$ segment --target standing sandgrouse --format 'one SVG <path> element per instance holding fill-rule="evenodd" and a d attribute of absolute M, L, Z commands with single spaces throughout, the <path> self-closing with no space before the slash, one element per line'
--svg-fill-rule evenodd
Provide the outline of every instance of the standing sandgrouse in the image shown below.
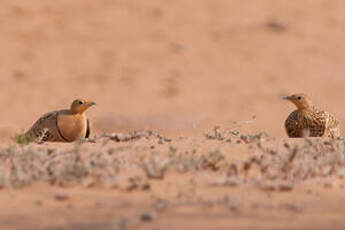
<path fill-rule="evenodd" d="M 282 98 L 288 100 L 296 105 L 297 109 L 291 113 L 288 117 L 285 122 L 285 127 L 288 137 L 302 137 L 306 136 L 313 137 L 324 137 L 335 138 L 340 136 L 339 123 L 331 114 L 326 111 L 314 107 L 310 99 L 307 95 L 303 94 L 296 94 Z"/>
<path fill-rule="evenodd" d="M 30 140 L 41 142 L 51 141 L 52 142 L 71 142 L 77 140 L 77 139 L 88 138 L 90 134 L 90 123 L 85 115 L 85 111 L 96 103 L 85 99 L 78 99 L 73 101 L 71 105 L 70 109 L 54 111 L 46 114 L 39 118 L 29 130 L 24 135 Z"/>

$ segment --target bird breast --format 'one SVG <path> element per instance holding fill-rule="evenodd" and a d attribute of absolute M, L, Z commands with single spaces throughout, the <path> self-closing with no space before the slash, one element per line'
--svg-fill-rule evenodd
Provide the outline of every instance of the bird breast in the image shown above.
<path fill-rule="evenodd" d="M 83 114 L 74 115 L 70 114 L 61 114 L 58 116 L 57 125 L 58 127 L 63 139 L 65 139 L 68 141 L 74 141 L 81 138 L 85 137 L 87 128 L 87 119 L 85 115 Z"/>

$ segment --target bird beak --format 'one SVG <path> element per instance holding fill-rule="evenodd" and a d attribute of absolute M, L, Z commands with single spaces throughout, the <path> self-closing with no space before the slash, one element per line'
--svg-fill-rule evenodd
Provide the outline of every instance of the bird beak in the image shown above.
<path fill-rule="evenodd" d="M 289 96 L 285 96 L 283 97 L 281 98 L 285 100 L 290 100 L 292 98 Z"/>
<path fill-rule="evenodd" d="M 91 106 L 96 105 L 96 103 L 92 101 L 88 104 Z"/>

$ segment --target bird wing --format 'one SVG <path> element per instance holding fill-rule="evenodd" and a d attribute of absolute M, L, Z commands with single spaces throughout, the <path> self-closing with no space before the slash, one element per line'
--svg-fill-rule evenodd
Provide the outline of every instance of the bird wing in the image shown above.
<path fill-rule="evenodd" d="M 289 137 L 300 137 L 300 131 L 298 127 L 298 122 L 297 115 L 298 111 L 296 110 L 292 112 L 285 121 L 285 126 L 286 132 Z"/>
<path fill-rule="evenodd" d="M 309 129 L 310 133 L 310 137 L 321 137 L 325 135 L 326 133 L 327 128 L 326 127 L 328 120 L 328 114 L 326 111 L 315 109 L 317 108 L 313 108 L 313 110 L 312 110 L 307 113 L 305 113 L 305 128 Z"/>
<path fill-rule="evenodd" d="M 58 111 L 54 111 L 45 114 L 38 119 L 28 131 L 27 131 L 25 135 L 31 139 L 39 142 L 52 141 L 58 141 L 61 139 L 58 132 L 57 127 L 57 117 L 59 112 Z"/>
<path fill-rule="evenodd" d="M 328 113 L 327 114 L 327 118 L 328 116 L 326 127 L 327 131 L 326 134 L 328 137 L 335 138 L 340 136 L 340 134 L 339 121 L 332 115 Z"/>
<path fill-rule="evenodd" d="M 318 125 L 318 131 L 319 131 L 321 135 L 320 136 L 333 138 L 341 136 L 340 135 L 339 123 L 335 117 L 328 112 L 323 110 L 318 110 L 315 114 L 315 119 Z"/>
<path fill-rule="evenodd" d="M 326 125 L 328 121 L 328 113 L 322 110 L 318 110 L 314 108 L 313 110 L 303 112 L 296 110 L 291 113 L 285 122 L 286 131 L 289 137 L 301 137 L 305 136 L 315 137 L 324 136 L 326 132 Z"/>

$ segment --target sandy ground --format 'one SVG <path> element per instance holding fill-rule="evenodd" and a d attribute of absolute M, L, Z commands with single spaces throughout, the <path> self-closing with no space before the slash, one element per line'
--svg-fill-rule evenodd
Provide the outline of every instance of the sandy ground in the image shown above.
<path fill-rule="evenodd" d="M 318 106 L 329 110 L 345 125 L 345 112 L 343 105 L 345 79 L 344 74 L 345 34 L 345 2 L 317 0 L 301 1 L 264 0 L 177 0 L 173 1 L 151 0 L 118 0 L 34 1 L 3 0 L 0 9 L 0 48 L 2 55 L 0 66 L 0 147 L 5 148 L 13 143 L 12 136 L 30 127 L 39 116 L 48 111 L 68 107 L 73 99 L 86 96 L 99 104 L 87 112 L 93 124 L 93 134 L 151 129 L 172 137 L 174 146 L 179 149 L 189 147 L 192 143 L 174 141 L 181 137 L 190 138 L 205 152 L 226 148 L 232 159 L 235 154 L 245 158 L 250 150 L 230 147 L 225 143 L 216 146 L 205 143 L 204 131 L 218 124 L 228 128 L 234 121 L 247 121 L 256 115 L 256 121 L 242 126 L 242 132 L 256 133 L 264 131 L 279 139 L 285 137 L 283 121 L 295 107 L 279 98 L 284 95 L 299 92 L 308 93 Z M 258 229 L 345 229 L 344 195 L 342 186 L 330 189 L 311 182 L 300 186 L 289 192 L 268 193 L 242 185 L 235 188 L 211 188 L 202 184 L 198 185 L 196 200 L 186 198 L 188 205 L 180 204 L 157 212 L 153 207 L 164 190 L 163 199 L 178 199 L 178 193 L 189 194 L 187 183 L 196 174 L 181 175 L 170 173 L 165 180 L 154 181 L 150 191 L 125 192 L 117 189 L 99 188 L 86 189 L 82 187 L 64 188 L 38 183 L 18 190 L 6 189 L 0 190 L 0 229 L 98 229 L 125 228 L 145 229 L 250 229 L 254 226 Z M 228 197 L 236 203 L 235 209 L 216 204 L 223 197 Z M 44 144 L 43 148 L 69 149 L 71 145 Z M 141 221 L 139 216 L 147 212 L 155 212 L 153 220 Z M 68 199 L 56 199 L 56 194 L 68 194 Z M 177 192 L 169 192 L 170 187 L 176 187 Z M 216 203 L 210 206 L 207 201 Z M 111 143 L 114 148 L 119 144 Z"/>

